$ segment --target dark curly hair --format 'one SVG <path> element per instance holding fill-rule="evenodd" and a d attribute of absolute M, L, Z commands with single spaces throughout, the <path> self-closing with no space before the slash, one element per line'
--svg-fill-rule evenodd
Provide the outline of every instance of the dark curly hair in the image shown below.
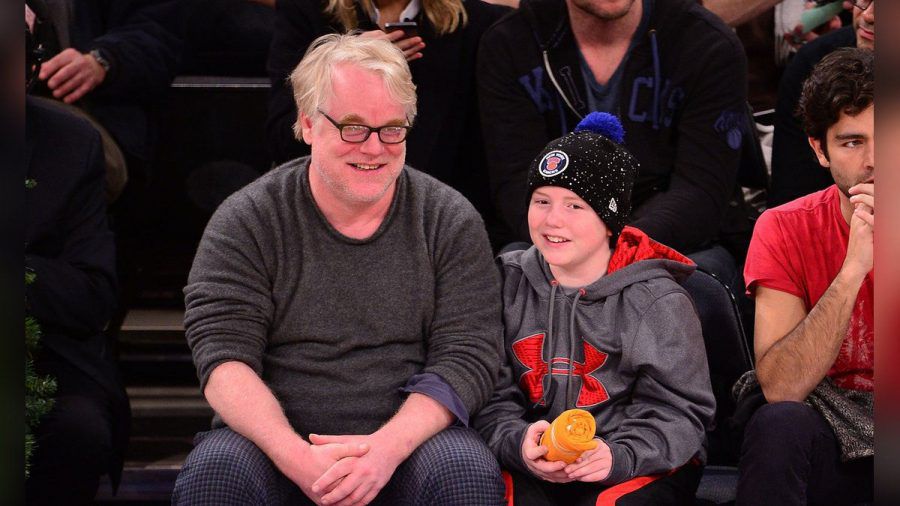
<path fill-rule="evenodd" d="M 826 138 L 827 130 L 838 121 L 842 112 L 852 117 L 867 109 L 874 101 L 874 51 L 857 48 L 841 48 L 825 56 L 814 68 L 808 78 L 804 83 L 796 114 L 801 118 L 804 130 L 807 135 L 821 142 L 822 148 L 826 157 L 828 156 Z"/>

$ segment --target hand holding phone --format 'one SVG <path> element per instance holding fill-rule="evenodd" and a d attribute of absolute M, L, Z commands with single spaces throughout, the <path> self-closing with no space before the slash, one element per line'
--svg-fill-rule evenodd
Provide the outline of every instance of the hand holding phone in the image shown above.
<path fill-rule="evenodd" d="M 403 39 L 414 37 L 418 35 L 417 24 L 415 21 L 402 21 L 404 22 L 385 23 L 384 30 L 387 34 L 397 30 L 402 30 L 404 33 Z"/>
<path fill-rule="evenodd" d="M 361 33 L 361 37 L 368 37 L 381 38 L 389 41 L 401 50 L 408 61 L 412 61 L 423 57 L 422 50 L 426 47 L 422 39 L 418 34 L 416 21 L 406 21 L 395 23 L 386 23 L 383 30 L 378 29 Z"/>
<path fill-rule="evenodd" d="M 360 33 L 360 37 L 381 39 L 389 41 L 402 51 L 407 61 L 412 61 L 423 57 L 421 50 L 425 49 L 425 44 L 417 34 L 413 26 L 409 35 L 402 27 L 395 28 L 391 25 L 405 24 L 409 30 L 411 25 L 415 25 L 415 22 L 406 22 L 404 23 L 390 23 L 386 24 L 385 29 L 378 29 L 367 31 Z"/>

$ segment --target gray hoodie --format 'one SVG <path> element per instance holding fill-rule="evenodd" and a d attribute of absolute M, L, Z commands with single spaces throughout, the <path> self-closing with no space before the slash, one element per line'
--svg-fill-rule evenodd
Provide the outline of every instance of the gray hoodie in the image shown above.
<path fill-rule="evenodd" d="M 654 241 L 634 227 L 625 227 L 618 241 L 606 275 L 583 289 L 571 290 L 558 286 L 537 248 L 503 254 L 499 259 L 502 269 L 506 360 L 492 398 L 473 422 L 502 465 L 530 475 L 522 460 L 520 449 L 527 425 L 541 419 L 551 421 L 566 409 L 579 408 L 590 411 L 595 417 L 598 435 L 609 445 L 614 460 L 606 484 L 613 485 L 638 476 L 670 471 L 695 457 L 704 460 L 705 431 L 712 422 L 715 407 L 700 324 L 692 300 L 679 283 L 694 271 L 694 263 L 675 251 Z"/>

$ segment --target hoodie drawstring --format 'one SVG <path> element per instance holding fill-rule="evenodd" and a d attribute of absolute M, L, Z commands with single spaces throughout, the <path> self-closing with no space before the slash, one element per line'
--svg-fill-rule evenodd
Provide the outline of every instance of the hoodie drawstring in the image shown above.
<path fill-rule="evenodd" d="M 653 115 L 653 127 L 655 130 L 659 128 L 659 106 L 661 91 L 660 89 L 661 83 L 659 51 L 655 29 L 651 29 L 649 32 L 650 35 L 653 61 L 654 77 L 654 82 L 653 89 L 654 91 L 652 117 Z"/>
<path fill-rule="evenodd" d="M 560 96 L 568 107 L 579 120 L 583 119 L 583 117 L 572 104 L 557 81 L 550 66 L 548 52 L 546 49 L 542 52 L 544 67 L 549 78 Z"/>
<path fill-rule="evenodd" d="M 544 346 L 547 348 L 548 352 L 547 356 L 552 357 L 554 350 L 552 342 L 553 340 L 553 324 L 555 309 L 555 297 L 559 283 L 555 280 L 551 280 L 551 285 L 549 309 L 547 337 Z M 548 377 L 548 387 L 543 389 L 542 397 L 539 402 L 539 404 L 546 404 L 546 393 L 552 386 L 552 370 Z M 552 364 L 550 364 L 550 368 L 552 369 Z"/>
<path fill-rule="evenodd" d="M 651 42 L 654 75 L 653 80 L 653 107 L 652 111 L 653 127 L 655 130 L 659 130 L 659 111 L 661 95 L 661 80 L 660 59 L 658 43 L 655 29 L 650 29 L 649 34 Z M 542 57 L 545 71 L 551 82 L 558 93 L 567 106 L 580 121 L 583 117 L 574 106 L 564 92 L 554 76 L 549 60 L 549 54 L 547 49 L 542 49 Z"/>
<path fill-rule="evenodd" d="M 565 406 L 566 409 L 573 405 L 571 394 L 573 375 L 575 364 L 576 335 L 575 330 L 575 316 L 578 302 L 586 293 L 585 288 L 579 288 L 574 298 L 570 315 L 568 332 L 569 330 L 568 343 L 569 347 L 568 364 L 568 369 L 566 381 Z M 547 337 L 545 343 L 550 357 L 554 356 L 553 335 L 553 325 L 555 309 L 555 300 L 559 283 L 555 279 L 550 281 L 551 288 L 549 308 Z M 551 362 L 548 388 L 543 389 L 544 394 L 538 404 L 546 403 L 546 391 L 552 388 L 552 364 Z"/>
<path fill-rule="evenodd" d="M 569 364 L 566 389 L 566 409 L 569 409 L 570 406 L 574 407 L 570 396 L 573 373 L 575 363 L 574 361 L 576 344 L 575 321 L 575 316 L 579 299 L 586 294 L 585 288 L 579 288 L 579 289 L 572 303 L 572 309 L 570 313 L 569 330 Z"/>

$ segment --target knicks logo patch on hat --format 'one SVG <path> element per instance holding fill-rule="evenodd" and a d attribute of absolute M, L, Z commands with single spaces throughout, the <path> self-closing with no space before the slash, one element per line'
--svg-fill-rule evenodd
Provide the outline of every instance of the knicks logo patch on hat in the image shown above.
<path fill-rule="evenodd" d="M 558 150 L 553 150 L 544 155 L 539 164 L 538 170 L 541 175 L 545 177 L 551 177 L 560 174 L 568 167 L 569 161 L 569 157 L 565 152 Z"/>

